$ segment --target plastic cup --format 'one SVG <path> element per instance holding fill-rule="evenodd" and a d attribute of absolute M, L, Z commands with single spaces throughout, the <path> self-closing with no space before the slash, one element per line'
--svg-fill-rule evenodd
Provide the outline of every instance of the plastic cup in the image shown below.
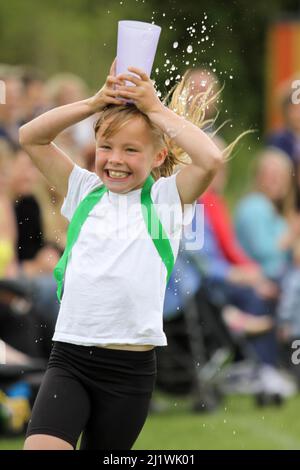
<path fill-rule="evenodd" d="M 137 21 L 118 21 L 118 28 L 117 54 L 116 69 L 116 74 L 125 73 L 130 73 L 127 68 L 130 66 L 136 67 L 141 69 L 150 77 L 160 35 L 161 27 L 149 23 Z M 134 85 L 130 82 L 126 82 L 127 86 Z"/>

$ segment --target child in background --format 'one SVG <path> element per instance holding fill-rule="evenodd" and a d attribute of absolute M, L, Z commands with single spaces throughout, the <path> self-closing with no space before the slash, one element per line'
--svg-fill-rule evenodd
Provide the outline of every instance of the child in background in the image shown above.
<path fill-rule="evenodd" d="M 211 181 L 223 160 L 224 156 L 210 138 L 195 125 L 162 104 L 149 77 L 140 69 L 130 67 L 128 73 L 115 76 L 113 65 L 104 86 L 91 98 L 56 108 L 38 117 L 20 129 L 20 142 L 52 186 L 65 197 L 62 212 L 70 221 L 66 251 L 56 269 L 59 296 L 62 300 L 54 337 L 54 344 L 46 373 L 36 401 L 28 428 L 25 449 L 74 449 L 82 431 L 81 449 L 130 449 L 139 435 L 146 418 L 156 376 L 155 347 L 168 344 L 162 328 L 162 316 L 165 288 L 177 255 L 182 225 L 191 220 L 195 202 Z M 95 174 L 83 169 L 73 163 L 72 159 L 52 142 L 64 129 L 99 112 L 95 127 L 96 147 Z M 154 206 L 154 218 L 164 236 L 153 236 L 148 217 Z M 179 155 L 189 155 L 191 164 L 183 166 L 175 175 L 172 170 L 181 162 Z M 131 86 L 126 86 L 125 81 L 131 82 Z"/>

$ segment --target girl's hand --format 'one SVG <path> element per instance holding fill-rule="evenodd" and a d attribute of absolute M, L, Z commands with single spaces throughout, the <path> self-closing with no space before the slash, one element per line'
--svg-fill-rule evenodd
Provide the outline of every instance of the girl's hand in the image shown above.
<path fill-rule="evenodd" d="M 119 99 L 118 100 L 119 92 L 116 88 L 116 85 L 122 85 L 122 83 L 115 75 L 115 70 L 116 58 L 112 64 L 110 68 L 110 73 L 107 77 L 106 81 L 103 87 L 92 97 L 88 101 L 93 113 L 99 112 L 106 106 L 110 104 L 122 105 L 125 102 Z"/>
<path fill-rule="evenodd" d="M 139 76 L 137 77 L 133 75 L 124 73 L 117 76 L 116 79 L 123 82 L 126 80 L 134 84 L 136 86 L 127 86 L 123 84 L 117 87 L 118 96 L 122 98 L 132 100 L 137 107 L 144 113 L 146 114 L 160 110 L 164 107 L 157 95 L 154 86 L 152 82 L 145 72 L 135 67 L 128 67 L 129 71 Z"/>

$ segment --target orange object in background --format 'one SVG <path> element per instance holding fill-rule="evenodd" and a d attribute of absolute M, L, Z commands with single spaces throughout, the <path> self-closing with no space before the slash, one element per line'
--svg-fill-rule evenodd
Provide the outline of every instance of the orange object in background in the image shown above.
<path fill-rule="evenodd" d="M 288 82 L 289 79 L 300 78 L 300 18 L 296 20 L 279 21 L 271 24 L 267 33 L 266 56 L 266 94 L 265 132 L 268 132 L 276 130 L 282 127 L 283 123 L 280 105 L 280 92 L 282 93 L 284 86 L 291 86 Z"/>

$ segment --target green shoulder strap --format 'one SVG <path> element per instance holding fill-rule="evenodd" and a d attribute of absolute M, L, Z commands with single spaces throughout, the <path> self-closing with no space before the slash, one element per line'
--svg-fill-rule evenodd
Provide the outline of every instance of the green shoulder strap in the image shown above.
<path fill-rule="evenodd" d="M 80 231 L 90 212 L 93 208 L 101 199 L 108 189 L 103 185 L 91 192 L 83 199 L 77 208 L 71 220 L 68 228 L 66 245 L 65 250 L 54 270 L 54 277 L 57 283 L 57 296 L 60 303 L 61 300 L 65 273 L 68 261 L 73 247 L 78 238 Z M 151 188 L 154 183 L 152 176 L 149 176 L 144 184 L 141 194 L 142 211 L 145 223 L 149 234 L 167 270 L 167 283 L 171 275 L 175 263 L 174 256 L 170 242 L 165 232 L 157 214 L 151 196 Z M 158 236 L 153 236 L 154 228 L 158 228 Z"/>
<path fill-rule="evenodd" d="M 151 188 L 154 183 L 154 178 L 150 175 L 147 179 L 142 189 L 141 198 L 142 210 L 145 223 L 150 236 L 167 270 L 167 283 L 171 276 L 172 272 L 175 262 L 173 251 L 168 237 L 165 232 L 163 227 L 157 214 L 151 197 Z M 158 227 L 158 234 L 155 233 L 155 231 Z"/>
<path fill-rule="evenodd" d="M 70 254 L 74 245 L 78 238 L 81 229 L 90 212 L 93 208 L 101 199 L 107 190 L 107 188 L 103 185 L 94 190 L 85 197 L 81 202 L 75 211 L 68 228 L 67 235 L 66 246 L 63 254 L 54 269 L 54 277 L 56 281 L 57 285 L 57 296 L 60 303 L 61 300 L 62 292 L 64 280 L 65 273 Z"/>

